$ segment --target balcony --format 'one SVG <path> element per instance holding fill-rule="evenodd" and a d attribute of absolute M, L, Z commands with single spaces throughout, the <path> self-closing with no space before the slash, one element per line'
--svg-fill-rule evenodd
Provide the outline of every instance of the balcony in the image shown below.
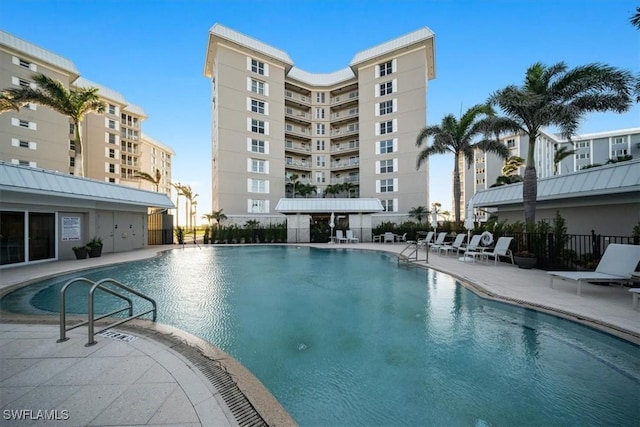
<path fill-rule="evenodd" d="M 332 177 L 330 181 L 331 181 L 331 184 L 345 184 L 343 183 L 359 184 L 359 174 L 355 174 L 357 175 L 350 175 L 346 177 Z"/>
<path fill-rule="evenodd" d="M 292 120 L 302 124 L 308 124 L 311 120 L 311 114 L 302 110 L 294 109 L 295 108 L 285 107 L 285 117 Z"/>
<path fill-rule="evenodd" d="M 304 107 L 309 107 L 311 103 L 311 97 L 303 95 L 299 93 L 287 90 L 285 90 L 285 102 L 289 101 L 295 104 L 300 105 Z"/>
<path fill-rule="evenodd" d="M 359 151 L 359 140 L 352 140 L 347 142 L 343 142 L 332 145 L 331 150 L 332 153 L 345 153 L 351 151 Z"/>
<path fill-rule="evenodd" d="M 311 162 L 305 159 L 298 159 L 288 158 L 286 159 L 285 160 L 285 169 L 310 170 L 311 168 Z"/>
<path fill-rule="evenodd" d="M 345 138 L 359 133 L 359 123 L 354 123 L 356 124 L 351 124 L 347 126 L 339 127 L 335 127 L 331 129 L 331 138 L 336 139 Z"/>
<path fill-rule="evenodd" d="M 343 160 L 339 159 L 332 162 L 331 163 L 331 168 L 334 169 L 345 169 L 358 168 L 359 166 L 359 158 L 354 158 L 356 159 L 345 159 Z"/>
<path fill-rule="evenodd" d="M 289 151 L 300 152 L 308 153 L 312 150 L 309 144 L 305 144 L 295 143 L 291 141 L 285 141 L 285 151 Z"/>
<path fill-rule="evenodd" d="M 311 139 L 311 131 L 309 127 L 303 127 L 290 124 L 285 124 L 285 133 L 288 134 L 296 135 L 300 137 L 302 137 L 306 139 Z"/>
<path fill-rule="evenodd" d="M 330 98 L 330 103 L 331 107 L 337 107 L 335 106 L 351 103 L 357 104 L 359 96 L 358 90 L 354 90 L 349 92 L 342 94 Z"/>
<path fill-rule="evenodd" d="M 330 117 L 333 123 L 337 124 L 353 120 L 358 118 L 359 111 L 359 107 L 352 107 L 352 108 L 340 110 L 332 113 Z"/>

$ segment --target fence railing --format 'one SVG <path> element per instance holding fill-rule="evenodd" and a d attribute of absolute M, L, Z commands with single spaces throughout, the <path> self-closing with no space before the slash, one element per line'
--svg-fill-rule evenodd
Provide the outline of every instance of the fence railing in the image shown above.
<path fill-rule="evenodd" d="M 536 268 L 547 270 L 576 270 L 583 269 L 592 270 L 596 267 L 608 245 L 614 243 L 640 245 L 640 238 L 636 236 L 606 236 L 593 233 L 589 235 L 577 235 L 571 234 L 559 236 L 552 233 L 545 234 L 535 233 L 505 233 L 505 235 L 514 238 L 511 248 L 514 254 L 524 251 L 534 254 L 537 259 Z M 496 235 L 493 240 L 498 240 Z"/>

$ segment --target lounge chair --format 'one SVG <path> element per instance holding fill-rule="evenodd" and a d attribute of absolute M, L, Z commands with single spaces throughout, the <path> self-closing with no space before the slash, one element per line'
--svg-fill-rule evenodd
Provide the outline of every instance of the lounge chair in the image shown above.
<path fill-rule="evenodd" d="M 636 245 L 616 244 L 609 244 L 604 253 L 595 271 L 591 272 L 553 271 L 547 272 L 550 276 L 550 286 L 553 288 L 554 279 L 567 280 L 577 281 L 577 294 L 581 296 L 581 284 L 584 282 L 629 282 L 640 260 L 640 246 Z"/>
<path fill-rule="evenodd" d="M 347 239 L 344 235 L 342 230 L 336 230 L 336 232 L 335 241 L 338 243 L 346 243 L 347 241 Z"/>
<path fill-rule="evenodd" d="M 465 256 L 472 257 L 474 263 L 476 258 L 481 258 L 488 262 L 489 257 L 493 257 L 496 265 L 500 256 L 505 256 L 510 258 L 512 264 L 515 264 L 514 261 L 512 252 L 509 247 L 514 237 L 500 237 L 496 243 L 495 248 L 491 251 L 469 251 L 465 252 Z"/>
<path fill-rule="evenodd" d="M 348 230 L 347 229 L 346 234 L 347 243 L 352 243 L 350 242 L 357 243 L 359 242 L 359 239 L 354 237 L 353 235 L 353 231 L 352 230 Z"/>
<path fill-rule="evenodd" d="M 395 241 L 395 237 L 394 233 L 390 232 L 385 232 L 383 238 L 383 242 L 385 243 L 389 242 L 394 243 Z"/>
<path fill-rule="evenodd" d="M 402 234 L 404 235 L 396 235 L 396 240 L 399 242 L 407 242 L 407 233 Z"/>
<path fill-rule="evenodd" d="M 462 233 L 459 233 L 454 240 L 452 244 L 448 245 L 448 244 L 443 245 L 438 248 L 438 252 L 442 251 L 446 256 L 449 252 L 449 251 L 453 252 L 455 249 L 456 253 L 458 253 L 463 244 L 466 235 Z"/>
<path fill-rule="evenodd" d="M 444 241 L 448 233 L 444 232 L 440 232 L 442 233 L 439 233 L 436 239 L 433 243 L 429 244 L 429 247 L 431 251 L 435 251 L 439 249 L 440 247 L 444 245 Z"/>
<path fill-rule="evenodd" d="M 428 246 L 433 238 L 434 233 L 433 231 L 429 231 L 424 239 L 418 239 L 417 242 L 417 246 L 420 247 L 424 247 Z"/>

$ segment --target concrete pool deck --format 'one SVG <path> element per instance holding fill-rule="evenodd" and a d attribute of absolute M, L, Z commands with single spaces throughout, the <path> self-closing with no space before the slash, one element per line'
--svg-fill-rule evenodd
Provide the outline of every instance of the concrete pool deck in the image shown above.
<path fill-rule="evenodd" d="M 292 425 L 296 424 L 258 381 L 228 356 L 193 336 L 162 325 L 150 329 L 139 322 L 115 329 L 134 338 L 130 341 L 98 336 L 96 346 L 86 347 L 86 327 L 67 332 L 71 340 L 56 344 L 58 336 L 57 316 L 38 316 L 37 320 L 3 315 L 0 324 L 0 404 L 3 414 L 0 425 L 44 425 L 43 416 L 58 417 L 57 425 L 151 425 L 217 426 L 250 424 L 238 414 L 234 404 L 229 404 L 227 385 L 217 377 L 207 361 L 221 362 L 223 369 L 259 415 L 255 425 Z M 536 270 L 523 270 L 505 263 L 493 264 L 460 262 L 457 257 L 429 253 L 429 263 L 422 261 L 417 263 L 452 275 L 483 296 L 541 310 L 593 326 L 636 343 L 640 343 L 640 311 L 632 307 L 631 293 L 624 287 L 584 285 L 581 296 L 577 295 L 575 283 L 559 282 L 550 289 L 547 272 Z M 56 261 L 0 270 L 0 292 L 5 292 L 29 282 L 78 270 L 148 258 L 166 249 L 197 250 L 193 245 L 182 248 L 175 246 L 160 246 L 84 260 Z M 355 249 L 384 251 L 396 254 L 404 250 L 405 244 L 362 243 L 358 244 L 314 244 L 308 245 L 332 250 Z M 18 415 L 29 419 L 17 422 Z"/>

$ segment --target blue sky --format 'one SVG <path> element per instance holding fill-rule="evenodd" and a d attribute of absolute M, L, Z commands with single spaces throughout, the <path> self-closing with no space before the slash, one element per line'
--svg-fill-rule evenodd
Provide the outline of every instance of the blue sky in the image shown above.
<path fill-rule="evenodd" d="M 331 72 L 345 67 L 357 52 L 426 26 L 436 34 L 436 79 L 429 82 L 427 97 L 427 120 L 429 124 L 439 123 L 443 116 L 450 113 L 457 114 L 486 99 L 490 93 L 507 85 L 521 83 L 527 66 L 539 61 L 549 65 L 564 60 L 570 67 L 598 61 L 639 73 L 640 67 L 640 33 L 629 24 L 629 18 L 640 3 L 629 0 L 467 0 L 271 1 L 139 0 L 133 1 L 3 0 L 0 9 L 0 29 L 72 60 L 85 78 L 120 92 L 127 100 L 144 108 L 149 118 L 143 123 L 143 131 L 177 151 L 173 163 L 173 180 L 192 186 L 198 197 L 198 217 L 211 210 L 210 179 L 210 85 L 203 72 L 208 30 L 217 22 L 286 51 L 298 67 L 313 73 Z M 450 209 L 452 155 L 433 156 L 430 165 L 430 200 L 441 202 L 445 209 Z M 580 134 L 640 126 L 640 106 L 636 105 L 626 114 L 594 114 L 585 117 Z"/>

